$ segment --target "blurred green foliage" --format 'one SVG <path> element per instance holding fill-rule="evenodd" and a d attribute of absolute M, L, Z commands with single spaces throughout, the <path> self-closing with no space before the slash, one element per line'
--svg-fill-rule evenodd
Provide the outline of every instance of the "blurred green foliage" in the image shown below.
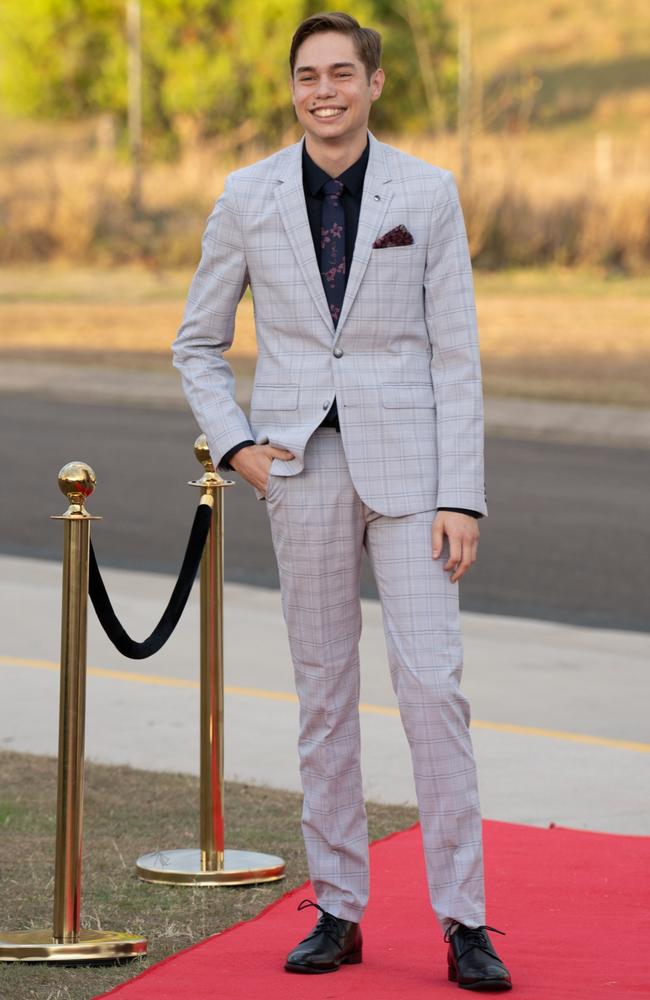
<path fill-rule="evenodd" d="M 304 17 L 324 8 L 311 0 L 141 0 L 142 34 L 143 107 L 145 131 L 150 152 L 174 152 L 185 129 L 198 136 L 225 135 L 238 128 L 251 137 L 273 142 L 281 137 L 294 120 L 288 89 L 288 52 L 293 31 Z M 126 0 L 0 0 L 0 110 L 11 115 L 57 119 L 78 119 L 102 112 L 111 112 L 123 127 L 126 121 L 128 96 L 127 75 Z M 453 120 L 456 76 L 455 39 L 441 0 L 356 0 L 345 9 L 363 23 L 383 32 L 385 63 L 391 69 L 384 96 L 373 112 L 373 120 L 380 128 L 400 130 L 432 130 Z"/>

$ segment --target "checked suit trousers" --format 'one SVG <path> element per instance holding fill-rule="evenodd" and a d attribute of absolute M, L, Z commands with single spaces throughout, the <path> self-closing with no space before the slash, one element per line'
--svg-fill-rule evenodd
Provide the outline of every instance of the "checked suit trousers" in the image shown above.
<path fill-rule="evenodd" d="M 371 510 L 358 496 L 348 470 L 340 434 L 333 428 L 319 427 L 308 440 L 303 471 L 295 476 L 270 475 L 265 499 L 280 579 L 282 608 L 287 628 L 300 708 L 299 743 L 300 770 L 304 794 L 302 826 L 311 880 L 319 904 L 330 913 L 347 920 L 360 921 L 367 903 L 369 890 L 368 837 L 360 764 L 359 689 L 359 642 L 361 631 L 360 576 L 363 547 L 367 550 L 378 587 L 392 681 L 412 758 L 431 905 L 444 932 L 454 919 L 474 928 L 485 923 L 482 829 L 475 763 L 469 729 L 470 707 L 459 687 L 464 656 L 459 628 L 458 584 L 452 584 L 442 566 L 448 557 L 448 543 L 437 561 L 431 558 L 431 528 L 435 510 L 392 518 Z"/>

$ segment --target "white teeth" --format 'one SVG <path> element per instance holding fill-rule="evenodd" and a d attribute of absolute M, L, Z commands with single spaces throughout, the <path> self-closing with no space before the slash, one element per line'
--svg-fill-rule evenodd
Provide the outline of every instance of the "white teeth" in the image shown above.
<path fill-rule="evenodd" d="M 315 116 L 324 118 L 327 117 L 332 117 L 338 115 L 342 113 L 344 109 L 336 108 L 325 108 L 323 109 L 317 109 L 313 112 Z"/>

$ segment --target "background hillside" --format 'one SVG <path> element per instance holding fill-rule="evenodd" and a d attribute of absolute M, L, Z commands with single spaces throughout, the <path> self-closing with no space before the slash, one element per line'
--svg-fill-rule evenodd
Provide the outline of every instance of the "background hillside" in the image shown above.
<path fill-rule="evenodd" d="M 642 0 L 582 0 L 578 4 L 560 0 L 531 5 L 518 0 L 505 0 L 497 6 L 481 1 L 473 5 L 475 36 L 474 58 L 478 76 L 484 81 L 486 104 L 496 113 L 489 123 L 501 126 L 507 121 L 507 112 L 498 113 L 500 96 L 507 108 L 506 94 L 532 76 L 535 96 L 529 119 L 531 126 L 543 130 L 575 130 L 576 136 L 605 127 L 617 136 L 635 133 L 641 128 L 647 131 L 650 120 L 650 7 Z"/>
<path fill-rule="evenodd" d="M 300 17 L 318 7 L 303 0 L 230 0 L 226 3 L 142 0 L 143 177 L 135 200 L 127 131 L 127 51 L 123 4 L 98 0 L 26 0 L 18 6 L 4 0 L 0 31 L 0 258 L 5 264 L 57 260 L 106 265 L 141 261 L 153 268 L 192 265 L 206 217 L 228 171 L 298 137 L 288 98 L 286 53 L 291 32 Z M 639 0 L 553 0 L 530 6 L 520 0 L 439 2 L 435 0 L 361 0 L 346 9 L 383 30 L 388 83 L 370 121 L 376 135 L 457 173 L 474 261 L 479 268 L 586 265 L 624 274 L 647 274 L 650 244 L 650 7 Z M 459 106 L 458 40 L 471 32 L 471 80 L 464 112 Z"/>

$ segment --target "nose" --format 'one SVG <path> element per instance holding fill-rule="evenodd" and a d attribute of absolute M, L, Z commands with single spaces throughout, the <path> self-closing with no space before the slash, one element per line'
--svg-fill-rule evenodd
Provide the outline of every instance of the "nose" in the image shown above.
<path fill-rule="evenodd" d="M 319 77 L 316 89 L 316 97 L 320 99 L 331 96 L 336 92 L 333 84 L 327 74 L 324 74 Z"/>

